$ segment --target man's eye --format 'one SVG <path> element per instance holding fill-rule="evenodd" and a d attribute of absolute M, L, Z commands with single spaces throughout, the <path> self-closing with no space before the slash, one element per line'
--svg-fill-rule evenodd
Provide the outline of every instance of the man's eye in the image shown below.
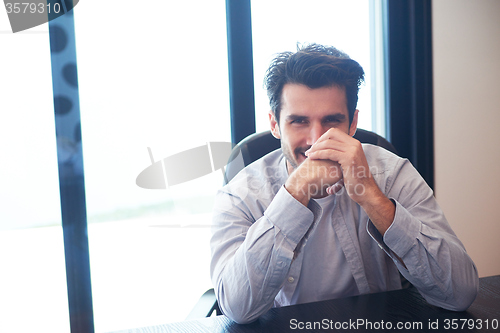
<path fill-rule="evenodd" d="M 304 119 L 295 119 L 291 121 L 291 124 L 305 124 L 306 122 L 306 120 Z"/>
<path fill-rule="evenodd" d="M 341 122 L 341 120 L 337 118 L 328 118 L 330 119 L 326 119 L 325 122 L 328 123 L 337 123 Z"/>

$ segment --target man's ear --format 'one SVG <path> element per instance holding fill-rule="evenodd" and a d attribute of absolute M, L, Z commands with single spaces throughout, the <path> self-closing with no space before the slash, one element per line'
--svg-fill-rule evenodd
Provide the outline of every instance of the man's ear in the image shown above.
<path fill-rule="evenodd" d="M 270 123 L 271 131 L 272 134 L 275 138 L 280 139 L 280 133 L 279 126 L 273 111 L 269 111 L 269 119 Z"/>
<path fill-rule="evenodd" d="M 356 133 L 358 120 L 358 116 L 359 110 L 356 109 L 354 115 L 353 114 L 353 119 L 350 126 L 349 131 L 349 135 L 352 136 Z"/>

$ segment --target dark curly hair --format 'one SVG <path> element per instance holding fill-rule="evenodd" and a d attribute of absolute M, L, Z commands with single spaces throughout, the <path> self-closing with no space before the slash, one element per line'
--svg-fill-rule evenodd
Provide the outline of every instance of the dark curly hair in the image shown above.
<path fill-rule="evenodd" d="M 272 61 L 265 75 L 264 83 L 269 99 L 271 108 L 279 124 L 279 114 L 281 110 L 281 97 L 283 88 L 285 84 L 301 84 L 313 89 L 323 87 L 336 86 L 345 88 L 349 118 L 349 123 L 352 122 L 358 99 L 358 92 L 360 84 L 364 81 L 364 72 L 359 63 L 353 60 L 346 54 L 333 47 L 316 44 L 309 44 L 304 46 L 298 45 L 297 52 L 287 52 L 279 53 Z"/>

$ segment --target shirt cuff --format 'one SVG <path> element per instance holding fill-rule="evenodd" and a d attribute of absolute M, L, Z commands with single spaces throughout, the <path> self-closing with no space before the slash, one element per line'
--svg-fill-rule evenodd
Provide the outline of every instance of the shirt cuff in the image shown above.
<path fill-rule="evenodd" d="M 393 260 L 398 260 L 391 254 L 394 253 L 401 258 L 406 255 L 413 246 L 420 232 L 420 225 L 399 202 L 392 198 L 390 198 L 396 205 L 395 215 L 391 225 L 382 236 L 370 220 L 368 222 L 367 227 L 367 231 L 372 238 L 378 243 L 379 247 L 385 251 Z"/>
<path fill-rule="evenodd" d="M 286 238 L 296 246 L 304 236 L 318 215 L 321 216 L 320 213 L 321 207 L 315 202 L 312 199 L 307 207 L 298 201 L 282 186 L 267 209 L 265 210 L 264 214 L 270 222 L 284 234 Z"/>
<path fill-rule="evenodd" d="M 393 222 L 389 228 L 388 228 L 383 237 L 384 243 L 395 253 L 401 258 L 405 256 L 415 244 L 415 242 L 420 233 L 421 223 L 417 220 L 399 203 L 396 200 L 392 199 L 396 204 L 396 210 Z"/>

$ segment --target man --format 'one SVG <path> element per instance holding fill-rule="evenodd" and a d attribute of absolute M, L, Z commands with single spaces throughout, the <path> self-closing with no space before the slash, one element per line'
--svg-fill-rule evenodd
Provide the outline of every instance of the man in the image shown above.
<path fill-rule="evenodd" d="M 213 226 L 211 275 L 219 305 L 223 313 L 237 322 L 246 323 L 253 321 L 272 307 L 399 289 L 403 287 L 402 276 L 416 287 L 429 303 L 451 310 L 464 310 L 474 301 L 478 288 L 478 275 L 474 264 L 450 227 L 436 201 L 431 190 L 409 162 L 377 146 L 362 144 L 352 137 L 356 131 L 358 118 L 357 95 L 364 73 L 359 64 L 335 48 L 313 44 L 300 49 L 295 53 L 285 52 L 276 57 L 267 72 L 266 83 L 272 111 L 269 115 L 272 134 L 281 141 L 281 148 L 265 156 L 246 168 L 219 192 L 216 200 Z"/>

